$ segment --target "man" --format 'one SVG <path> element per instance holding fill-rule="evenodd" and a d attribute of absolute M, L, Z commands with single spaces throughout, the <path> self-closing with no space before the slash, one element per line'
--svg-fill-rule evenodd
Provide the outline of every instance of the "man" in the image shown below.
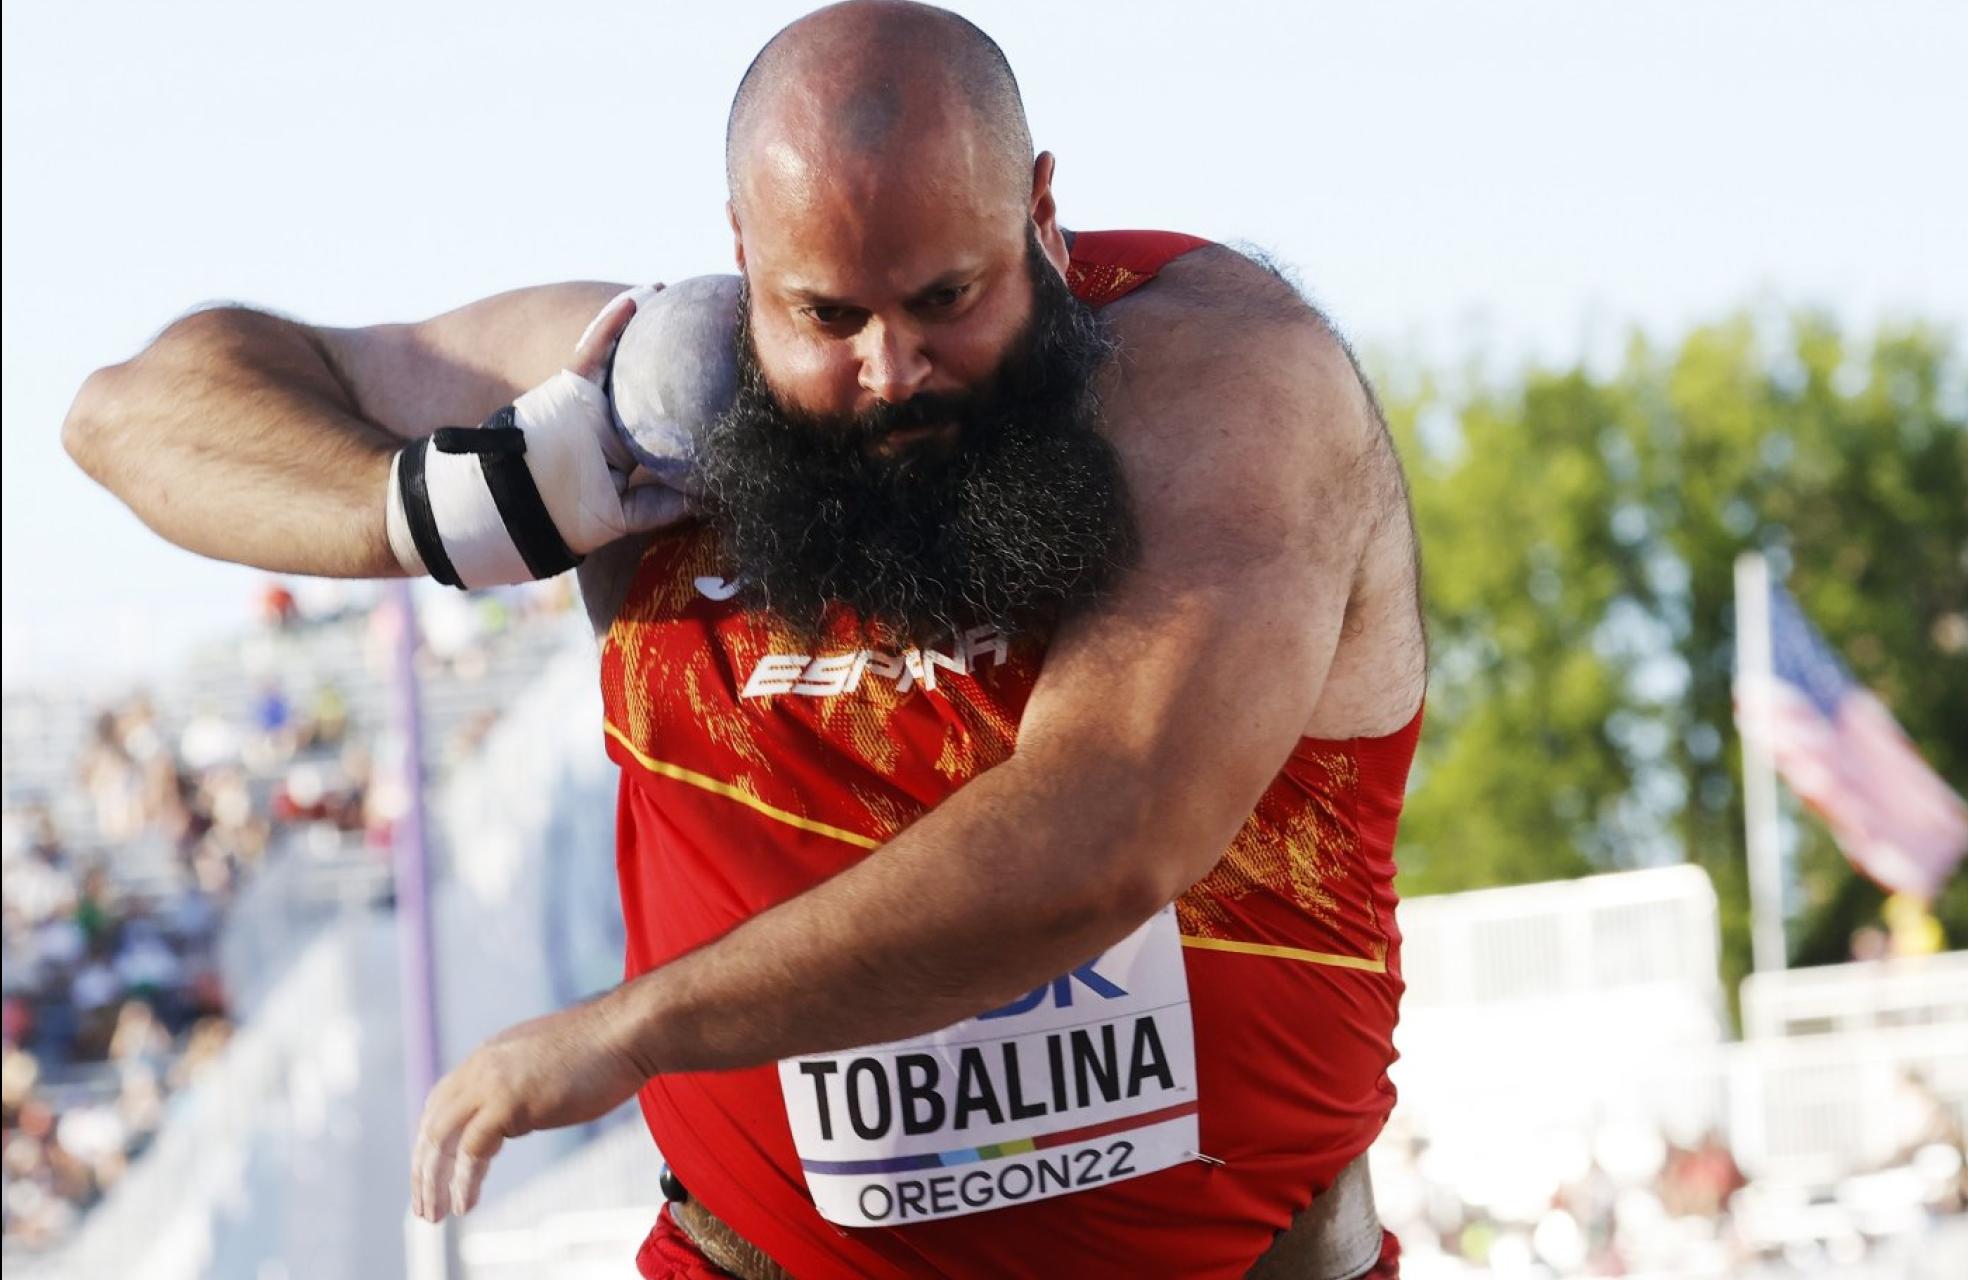
<path fill-rule="evenodd" d="M 609 285 L 556 285 L 491 299 L 420 325 L 321 331 L 234 309 L 187 317 L 131 362 L 91 377 L 64 431 L 72 453 L 164 535 L 198 551 L 287 571 L 371 575 L 423 570 L 469 586 L 586 560 L 583 584 L 600 625 L 609 751 L 625 769 L 618 818 L 629 980 L 586 1004 L 520 1025 L 482 1046 L 432 1092 L 414 1155 L 413 1205 L 428 1218 L 466 1209 L 504 1138 L 599 1117 L 635 1092 L 680 1183 L 639 1259 L 644 1275 L 1359 1275 L 1394 1263 L 1364 1198 L 1363 1154 L 1393 1103 L 1385 1073 L 1400 986 L 1390 851 L 1424 688 L 1414 543 L 1397 463 L 1368 393 L 1335 333 L 1266 269 L 1188 236 L 1066 232 L 1054 210 L 1052 156 L 1033 154 L 1015 84 L 994 43 L 953 14 L 892 0 L 822 9 L 774 37 L 740 84 L 728 136 L 732 222 L 741 277 L 737 397 L 699 442 L 700 524 L 660 491 L 631 484 L 596 388 L 633 305 Z M 429 433 L 489 416 L 486 432 Z"/>

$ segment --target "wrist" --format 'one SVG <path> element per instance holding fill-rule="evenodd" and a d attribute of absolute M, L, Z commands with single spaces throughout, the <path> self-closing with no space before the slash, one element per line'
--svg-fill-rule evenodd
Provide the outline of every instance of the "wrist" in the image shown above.
<path fill-rule="evenodd" d="M 386 536 L 391 550 L 398 564 L 407 576 L 419 577 L 428 575 L 428 569 L 416 545 L 405 509 L 400 484 L 400 472 L 404 451 L 399 450 L 392 458 L 386 482 L 385 511 Z"/>
<path fill-rule="evenodd" d="M 515 405 L 498 410 L 478 428 L 445 427 L 404 447 L 392 461 L 392 481 L 386 500 L 386 526 L 394 555 L 404 569 L 423 572 L 444 585 L 468 589 L 524 582 L 553 576 L 579 564 L 582 557 L 567 545 L 537 484 L 529 455 L 527 430 L 515 424 Z M 554 444 L 539 450 L 550 481 L 566 477 L 554 474 Z M 592 461 L 611 497 L 616 497 L 605 464 L 597 457 Z"/>
<path fill-rule="evenodd" d="M 671 986 L 665 966 L 618 985 L 596 999 L 601 1018 L 600 1035 L 614 1056 L 630 1064 L 639 1077 L 645 1081 L 665 1072 L 681 1069 L 673 1050 L 676 1037 L 675 1019 L 665 1008 L 666 995 Z"/>

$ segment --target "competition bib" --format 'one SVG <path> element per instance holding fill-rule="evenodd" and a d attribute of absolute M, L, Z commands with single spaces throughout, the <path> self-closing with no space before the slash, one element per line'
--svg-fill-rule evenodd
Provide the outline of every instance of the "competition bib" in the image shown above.
<path fill-rule="evenodd" d="M 1096 959 L 1000 1008 L 937 1032 L 879 1046 L 780 1061 L 782 1093 L 807 1185 L 821 1216 L 843 1226 L 889 1226 L 952 1217 L 1079 1191 L 1167 1168 L 1195 1156 L 1198 1148 L 1194 1042 L 1185 969 L 1172 905 Z"/>

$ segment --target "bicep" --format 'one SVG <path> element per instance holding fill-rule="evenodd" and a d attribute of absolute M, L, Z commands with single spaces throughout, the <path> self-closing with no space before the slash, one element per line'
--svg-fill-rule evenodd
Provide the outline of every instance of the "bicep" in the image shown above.
<path fill-rule="evenodd" d="M 1108 781 L 1140 796 L 1172 882 L 1183 887 L 1212 865 L 1301 737 L 1317 706 L 1340 636 L 1365 543 L 1368 510 L 1359 485 L 1349 482 L 1368 439 L 1357 383 L 1309 331 L 1267 334 L 1231 349 L 1191 334 L 1198 353 L 1179 359 L 1138 360 L 1108 399 L 1139 528 L 1139 556 L 1100 605 L 1061 627 L 1021 724 L 1018 751 L 1053 755 L 1065 769 L 1075 760 L 1099 759 Z"/>
<path fill-rule="evenodd" d="M 560 369 L 590 320 L 626 286 L 599 282 L 574 282 L 521 289 L 489 297 L 422 322 L 349 328 L 310 327 L 309 333 L 363 416 L 401 438 L 410 439 L 448 425 L 474 425 Z"/>

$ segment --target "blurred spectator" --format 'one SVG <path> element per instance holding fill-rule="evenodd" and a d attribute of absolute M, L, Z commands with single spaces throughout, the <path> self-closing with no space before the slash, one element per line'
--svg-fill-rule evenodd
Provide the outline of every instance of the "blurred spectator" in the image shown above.
<path fill-rule="evenodd" d="M 1932 955 L 1942 950 L 1945 943 L 1942 927 L 1930 910 L 1927 902 L 1912 894 L 1896 893 L 1888 897 L 1881 908 L 1889 932 L 1891 954 L 1896 957 L 1910 957 Z"/>
<path fill-rule="evenodd" d="M 1662 1178 L 1661 1194 L 1664 1207 L 1675 1216 L 1717 1217 L 1725 1211 L 1732 1196 L 1748 1183 L 1719 1134 L 1711 1131 L 1691 1150 L 1671 1149 Z"/>
<path fill-rule="evenodd" d="M 238 759 L 242 748 L 242 741 L 237 727 L 214 710 L 206 707 L 197 713 L 186 726 L 179 739 L 179 754 L 186 767 L 200 773 Z"/>
<path fill-rule="evenodd" d="M 1855 929 L 1850 938 L 1849 951 L 1851 960 L 1855 962 L 1870 962 L 1886 959 L 1890 951 L 1890 942 L 1886 931 L 1875 925 L 1865 925 Z"/>
<path fill-rule="evenodd" d="M 282 583 L 276 580 L 267 582 L 259 594 L 259 616 L 264 626 L 270 630 L 284 631 L 299 622 L 299 611 L 294 594 Z"/>
<path fill-rule="evenodd" d="M 1892 1108 L 1891 1154 L 1885 1162 L 1885 1168 L 1911 1161 L 1922 1148 L 1936 1144 L 1949 1146 L 1968 1154 L 1962 1123 L 1953 1110 L 1918 1070 L 1909 1068 L 1901 1076 L 1895 1087 Z"/>
<path fill-rule="evenodd" d="M 1963 1159 L 1961 1126 L 1948 1106 L 1921 1077 L 1910 1072 L 1903 1082 L 1902 1147 L 1879 1170 L 1851 1170 L 1818 1188 L 1755 1184 L 1739 1167 L 1723 1134 L 1710 1130 L 1689 1146 L 1679 1148 L 1655 1127 L 1628 1119 L 1602 1121 L 1591 1136 L 1590 1153 L 1581 1158 L 1571 1139 L 1527 1135 L 1521 1145 L 1447 1150 L 1417 1131 L 1411 1118 L 1398 1111 L 1371 1151 L 1376 1202 L 1383 1222 L 1403 1240 L 1403 1274 L 1435 1276 L 1472 1274 L 1563 1276 L 1798 1274 L 1787 1266 L 1813 1257 L 1809 1240 L 1846 1262 L 1857 1262 L 1877 1246 L 1885 1263 L 1908 1256 L 1885 1232 L 1869 1235 L 1857 1224 L 1876 1220 L 1916 1233 L 1928 1219 L 1960 1214 L 1968 1203 L 1968 1160 Z M 1548 1195 L 1519 1197 L 1503 1189 L 1551 1188 Z M 1865 1275 L 1898 1274 L 1879 1268 Z"/>
<path fill-rule="evenodd" d="M 386 607 L 351 613 L 349 592 L 308 590 L 306 609 L 277 581 L 261 593 L 263 627 L 228 646 L 222 679 L 199 681 L 174 717 L 140 694 L 81 708 L 76 757 L 56 765 L 75 779 L 79 809 L 51 806 L 16 788 L 14 742 L 9 739 L 8 805 L 0 825 L 5 874 L 0 903 L 0 1070 L 5 1126 L 0 1148 L 5 1237 L 9 1248 L 57 1246 L 86 1210 L 118 1182 L 163 1122 L 170 1094 L 186 1087 L 224 1051 L 233 1029 L 217 962 L 219 936 L 234 898 L 279 848 L 300 847 L 295 835 L 340 840 L 359 831 L 367 848 L 386 855 L 408 800 L 390 747 L 376 739 L 346 681 L 388 682 L 397 627 Z M 486 596 L 434 595 L 434 633 L 419 664 L 443 676 L 475 679 L 487 673 L 515 632 L 537 618 L 558 619 L 575 603 L 569 583 Z M 433 735 L 433 742 L 468 750 L 492 718 L 469 715 Z M 372 660 L 366 677 L 359 659 L 367 634 Z M 329 656 L 310 669 L 310 644 Z"/>
<path fill-rule="evenodd" d="M 342 745 L 347 730 L 348 707 L 346 698 L 339 687 L 332 683 L 323 683 L 316 687 L 308 709 L 308 717 L 304 731 L 303 745 L 310 748 L 335 749 Z"/>
<path fill-rule="evenodd" d="M 120 843 L 134 836 L 140 823 L 137 770 L 125 748 L 115 712 L 105 711 L 97 717 L 91 738 L 84 751 L 79 770 L 83 787 L 93 803 L 96 830 L 107 842 Z"/>
<path fill-rule="evenodd" d="M 252 712 L 253 735 L 247 743 L 246 758 L 249 766 L 257 772 L 269 772 L 292 758 L 300 744 L 292 705 L 278 681 L 269 679 L 263 683 L 253 703 Z"/>

